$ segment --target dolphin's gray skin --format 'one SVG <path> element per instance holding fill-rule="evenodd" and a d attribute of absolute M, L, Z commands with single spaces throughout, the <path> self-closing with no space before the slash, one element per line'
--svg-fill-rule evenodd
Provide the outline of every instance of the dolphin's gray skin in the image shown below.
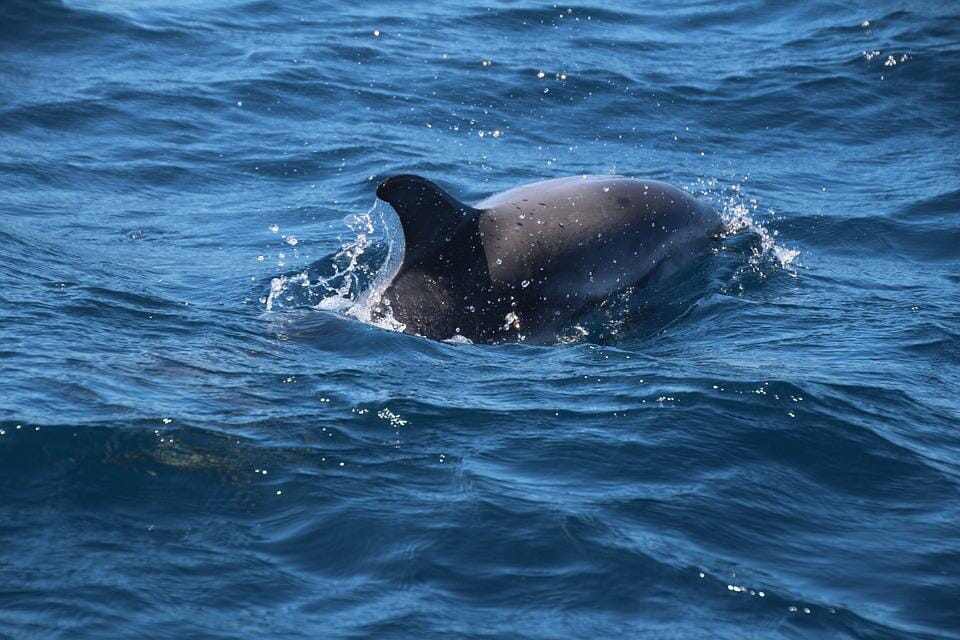
<path fill-rule="evenodd" d="M 425 177 L 398 174 L 381 182 L 376 195 L 396 209 L 406 242 L 403 261 L 380 300 L 407 332 L 435 339 L 447 339 L 459 334 L 479 343 L 528 339 L 534 342 L 553 341 L 561 324 L 589 304 L 599 302 L 618 290 L 664 278 L 703 254 L 723 227 L 712 207 L 665 183 L 615 176 L 577 176 L 526 184 L 489 197 L 473 206 L 464 205 Z"/>

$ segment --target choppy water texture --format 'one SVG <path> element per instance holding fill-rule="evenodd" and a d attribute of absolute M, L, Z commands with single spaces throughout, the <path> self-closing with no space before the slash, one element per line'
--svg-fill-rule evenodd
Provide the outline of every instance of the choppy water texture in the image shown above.
<path fill-rule="evenodd" d="M 0 634 L 10 638 L 625 637 L 676 638 L 960 638 L 960 178 L 960 14 L 953 2 L 658 3 L 611 8 L 607 3 L 340 3 L 8 0 L 0 4 Z M 615 298 L 551 346 L 450 344 L 412 337 L 358 320 L 356 301 L 388 251 L 385 205 L 373 206 L 376 181 L 398 171 L 426 174 L 469 202 L 526 181 L 583 173 L 614 173 L 665 180 L 711 199 L 736 231 L 680 282 L 628 302 Z"/>

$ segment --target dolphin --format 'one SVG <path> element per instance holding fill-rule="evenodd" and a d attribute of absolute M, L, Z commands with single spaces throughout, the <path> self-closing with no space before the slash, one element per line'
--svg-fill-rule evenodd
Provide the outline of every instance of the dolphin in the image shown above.
<path fill-rule="evenodd" d="M 493 343 L 517 341 L 544 342 L 555 340 L 560 327 L 580 312 L 623 289 L 662 280 L 708 252 L 712 240 L 723 230 L 720 218 L 708 204 L 664 182 L 609 175 L 587 175 L 552 179 L 523 185 L 489 197 L 469 207 L 423 176 L 404 174 L 385 178 L 377 188 L 377 197 L 393 206 L 399 219 L 404 241 L 402 260 L 383 290 L 373 315 L 402 323 L 405 332 L 439 340 L 461 336 L 475 342 Z"/>

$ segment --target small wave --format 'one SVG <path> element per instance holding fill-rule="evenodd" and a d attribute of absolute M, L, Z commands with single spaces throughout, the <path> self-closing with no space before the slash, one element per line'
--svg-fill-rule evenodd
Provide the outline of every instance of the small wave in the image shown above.
<path fill-rule="evenodd" d="M 179 48 L 191 35 L 189 30 L 149 27 L 129 17 L 106 11 L 67 4 L 61 0 L 14 0 L 0 3 L 0 48 L 13 47 L 26 47 L 61 51 L 64 47 L 82 49 L 91 40 L 101 41 L 107 37 L 130 42 L 162 42 Z"/>

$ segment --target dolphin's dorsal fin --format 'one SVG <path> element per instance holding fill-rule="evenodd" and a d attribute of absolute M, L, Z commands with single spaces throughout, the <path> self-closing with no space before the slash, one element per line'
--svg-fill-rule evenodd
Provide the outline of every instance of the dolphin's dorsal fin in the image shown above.
<path fill-rule="evenodd" d="M 405 247 L 403 265 L 404 269 L 417 264 L 441 249 L 443 245 L 450 242 L 459 229 L 467 222 L 479 215 L 479 211 L 460 202 L 430 180 L 416 175 L 402 174 L 385 179 L 377 188 L 377 196 L 391 205 L 397 213 L 404 233 Z"/>

